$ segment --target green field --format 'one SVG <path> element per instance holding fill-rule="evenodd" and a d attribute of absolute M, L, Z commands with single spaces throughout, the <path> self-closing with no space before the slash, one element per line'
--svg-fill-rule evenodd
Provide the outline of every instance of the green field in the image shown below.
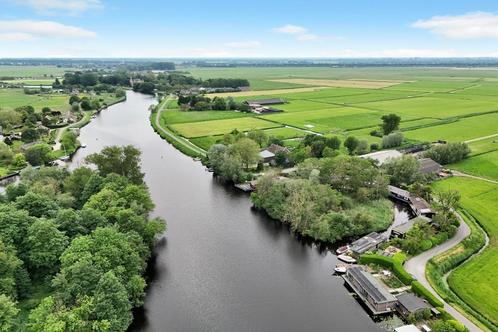
<path fill-rule="evenodd" d="M 174 124 L 170 126 L 173 130 L 188 138 L 206 136 L 210 136 L 224 134 L 236 129 L 240 131 L 247 131 L 255 129 L 260 129 L 278 127 L 279 125 L 271 122 L 262 120 L 254 117 L 247 117 L 249 118 L 216 120 L 210 121 L 204 121 L 189 123 L 184 123 Z"/>
<path fill-rule="evenodd" d="M 47 78 L 54 77 L 63 76 L 66 71 L 71 69 L 67 68 L 62 68 L 54 66 L 20 66 L 0 65 L 0 77 L 31 78 Z"/>
<path fill-rule="evenodd" d="M 492 137 L 485 139 L 475 141 L 468 143 L 468 144 L 472 151 L 472 155 L 475 155 L 493 151 L 498 150 L 498 133 L 497 136 Z"/>
<path fill-rule="evenodd" d="M 51 94 L 29 95 L 25 94 L 22 89 L 0 89 L 0 109 L 13 109 L 17 107 L 29 105 L 33 106 L 38 112 L 44 107 L 49 107 L 55 110 L 64 111 L 69 111 L 70 106 L 68 102 L 69 96 L 65 94 Z"/>
<path fill-rule="evenodd" d="M 451 165 L 451 167 L 456 169 L 465 173 L 490 179 L 498 181 L 498 151 L 494 151 L 478 155 L 462 161 L 456 164 Z"/>
<path fill-rule="evenodd" d="M 498 185 L 479 180 L 463 178 L 451 178 L 434 184 L 436 190 L 446 189 L 451 189 L 458 190 L 461 194 L 461 206 L 473 215 L 488 233 L 490 240 L 489 247 L 485 249 L 483 253 L 460 266 L 449 276 L 448 281 L 452 290 L 468 304 L 498 326 L 498 289 L 497 285 L 498 265 L 498 212 L 496 209 L 496 202 L 498 202 Z"/>

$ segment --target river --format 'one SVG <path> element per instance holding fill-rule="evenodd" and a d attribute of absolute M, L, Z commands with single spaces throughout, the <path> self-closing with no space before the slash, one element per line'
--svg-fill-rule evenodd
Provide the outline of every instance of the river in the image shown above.
<path fill-rule="evenodd" d="M 149 272 L 150 284 L 143 309 L 136 312 L 131 331 L 330 331 L 382 331 L 344 287 L 342 278 L 330 276 L 337 261 L 336 256 L 313 245 L 299 240 L 278 222 L 271 220 L 262 213 L 253 210 L 247 195 L 221 183 L 199 163 L 180 153 L 154 133 L 149 123 L 149 105 L 156 102 L 154 98 L 128 91 L 127 101 L 110 107 L 81 130 L 80 141 L 87 144 L 87 148 L 81 149 L 75 154 L 71 168 L 80 165 L 85 156 L 106 146 L 133 144 L 142 150 L 142 168 L 156 206 L 154 214 L 168 220 L 168 231 L 158 244 Z"/>

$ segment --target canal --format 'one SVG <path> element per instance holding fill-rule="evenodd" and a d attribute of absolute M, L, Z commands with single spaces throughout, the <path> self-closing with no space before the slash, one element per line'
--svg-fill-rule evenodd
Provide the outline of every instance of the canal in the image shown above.
<path fill-rule="evenodd" d="M 103 112 L 81 131 L 80 141 L 87 144 L 87 148 L 79 150 L 73 158 L 72 168 L 82 164 L 88 154 L 101 150 L 104 146 L 133 144 L 142 150 L 142 168 L 156 206 L 154 214 L 168 220 L 168 230 L 157 246 L 149 271 L 150 284 L 143 309 L 136 311 L 132 331 L 355 331 L 381 331 L 355 299 L 347 291 L 341 278 L 330 276 L 337 261 L 335 255 L 297 239 L 281 224 L 252 209 L 248 196 L 221 183 L 199 163 L 180 153 L 154 133 L 149 123 L 149 106 L 156 102 L 155 98 L 128 91 L 127 101 L 113 106 Z"/>

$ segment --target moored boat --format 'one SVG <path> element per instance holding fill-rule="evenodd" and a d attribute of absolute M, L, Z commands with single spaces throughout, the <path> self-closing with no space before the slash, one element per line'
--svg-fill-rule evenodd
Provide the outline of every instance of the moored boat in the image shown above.
<path fill-rule="evenodd" d="M 338 255 L 346 253 L 349 249 L 349 245 L 344 245 L 346 246 L 342 246 L 337 249 L 336 252 Z"/>
<path fill-rule="evenodd" d="M 337 264 L 335 268 L 334 269 L 335 272 L 339 274 L 341 274 L 346 273 L 347 269 L 347 265 L 343 264 Z"/>
<path fill-rule="evenodd" d="M 350 256 L 343 254 L 341 254 L 337 256 L 339 260 L 343 261 L 344 262 L 349 263 L 351 264 L 356 263 L 356 259 Z"/>

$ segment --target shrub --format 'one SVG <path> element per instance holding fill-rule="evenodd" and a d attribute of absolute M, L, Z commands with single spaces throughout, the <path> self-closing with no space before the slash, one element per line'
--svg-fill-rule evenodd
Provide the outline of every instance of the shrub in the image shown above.
<path fill-rule="evenodd" d="M 412 284 L 412 291 L 422 297 L 426 299 L 429 303 L 435 307 L 442 307 L 445 305 L 426 288 L 419 282 L 417 281 L 413 281 Z"/>
<path fill-rule="evenodd" d="M 434 146 L 424 154 L 426 157 L 430 158 L 443 165 L 448 164 L 455 163 L 464 159 L 468 157 L 471 151 L 466 143 L 450 143 L 446 144 Z"/>
<path fill-rule="evenodd" d="M 397 132 L 396 133 L 392 133 L 388 135 L 382 137 L 382 147 L 384 148 L 388 148 L 397 147 L 401 145 L 404 139 L 403 133 Z"/>

